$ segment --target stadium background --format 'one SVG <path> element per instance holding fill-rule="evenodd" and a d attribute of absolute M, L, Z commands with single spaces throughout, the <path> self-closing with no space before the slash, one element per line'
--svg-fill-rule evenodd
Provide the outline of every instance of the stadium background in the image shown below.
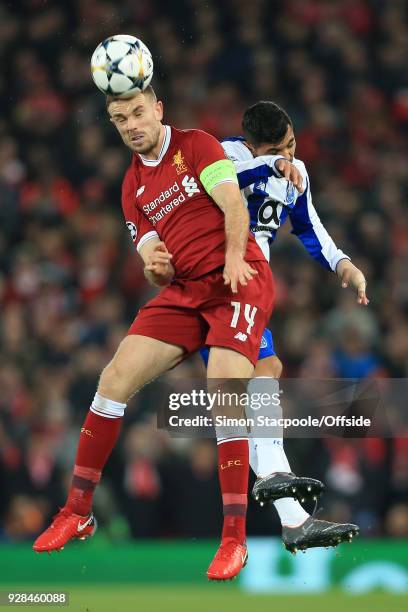
<path fill-rule="evenodd" d="M 277 281 L 277 303 L 271 327 L 286 377 L 406 377 L 408 373 L 408 175 L 407 152 L 408 102 L 408 49 L 407 2 L 400 0 L 290 0 L 146 1 L 74 1 L 15 0 L 3 2 L 0 8 L 0 331 L 0 551 L 4 584 L 94 584 L 103 576 L 113 594 L 124 576 L 82 569 L 100 566 L 102 557 L 109 567 L 134 568 L 134 578 L 127 572 L 130 602 L 150 600 L 142 609 L 153 610 L 152 589 L 135 589 L 130 582 L 149 583 L 146 567 L 156 576 L 156 584 L 173 585 L 174 605 L 181 610 L 185 596 L 211 604 L 241 602 L 261 610 L 281 601 L 275 597 L 246 599 L 234 589 L 200 591 L 203 573 L 214 547 L 195 539 L 218 537 L 221 517 L 214 445 L 209 441 L 173 441 L 155 429 L 154 411 L 160 401 L 156 386 L 150 385 L 129 404 L 122 438 L 112 457 L 96 497 L 95 510 L 101 527 L 97 541 L 71 549 L 53 561 L 29 554 L 30 543 L 64 499 L 79 430 L 101 372 L 138 309 L 154 292 L 146 284 L 123 221 L 120 204 L 120 184 L 130 157 L 106 117 L 103 97 L 90 81 L 89 57 L 100 40 L 114 33 L 131 33 L 146 41 L 155 59 L 154 87 L 165 102 L 165 120 L 179 127 L 199 127 L 219 138 L 239 134 L 242 109 L 259 99 L 274 99 L 290 112 L 297 137 L 297 156 L 306 163 L 311 179 L 315 205 L 333 238 L 367 274 L 370 308 L 358 308 L 352 295 L 309 258 L 285 227 L 273 248 L 272 265 Z M 339 555 L 352 566 L 371 555 L 374 561 L 397 560 L 405 588 L 408 569 L 407 440 L 289 440 L 287 450 L 294 470 L 321 478 L 328 484 L 323 513 L 326 518 L 359 523 L 363 540 Z M 253 536 L 277 536 L 280 528 L 273 508 L 261 510 L 249 505 L 249 533 Z M 200 559 L 184 567 L 195 588 L 179 586 L 184 580 L 168 566 L 176 559 Z M 199 359 L 191 359 L 169 376 L 192 376 L 202 371 Z M 403 609 L 402 599 L 370 599 L 371 608 Z M 93 590 L 76 609 L 105 610 Z M 309 604 L 335 605 L 328 592 Z M 285 592 L 273 580 L 265 590 Z M 120 550 L 123 556 L 110 564 L 111 552 Z M 334 577 L 321 590 L 341 585 Z M 275 571 L 290 577 L 293 567 Z M 261 570 L 253 556 L 253 574 Z M 269 543 L 272 551 L 277 540 L 256 540 Z"/>

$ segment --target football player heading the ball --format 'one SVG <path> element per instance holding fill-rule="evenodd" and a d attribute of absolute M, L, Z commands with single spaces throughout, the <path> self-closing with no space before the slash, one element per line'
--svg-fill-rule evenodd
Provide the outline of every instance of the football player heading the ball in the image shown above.
<path fill-rule="evenodd" d="M 122 206 L 135 245 L 145 264 L 146 277 L 165 288 L 140 310 L 112 360 L 102 371 L 97 391 L 81 431 L 72 480 L 67 501 L 48 528 L 34 542 L 34 551 L 43 552 L 61 549 L 69 540 L 93 535 L 95 528 L 92 506 L 93 493 L 119 434 L 127 402 L 140 388 L 205 345 L 210 346 L 208 377 L 225 380 L 234 389 L 234 379 L 251 379 L 263 332 L 271 315 L 274 295 L 272 273 L 249 228 L 249 216 L 241 195 L 234 166 L 216 139 L 201 130 L 180 130 L 163 124 L 163 106 L 150 86 L 128 97 L 131 85 L 125 84 L 125 98 L 114 96 L 107 99 L 108 113 L 126 145 L 133 153 L 132 162 L 123 180 Z M 247 435 L 238 436 L 233 432 L 218 447 L 218 460 L 224 515 L 221 545 L 208 571 L 209 579 L 226 580 L 236 576 L 245 564 L 247 556 L 245 531 L 249 464 Z M 113 72 L 122 67 L 120 56 L 128 43 L 111 55 L 108 41 L 106 66 L 110 88 Z M 241 416 L 238 406 L 233 407 L 237 416 Z"/>
<path fill-rule="evenodd" d="M 95 524 L 91 509 L 93 492 L 118 435 L 127 400 L 144 384 L 173 366 L 205 344 L 210 346 L 208 378 L 250 378 L 256 361 L 263 330 L 271 312 L 273 297 L 273 279 L 268 265 L 248 229 L 248 215 L 241 198 L 234 169 L 216 140 L 199 130 L 180 131 L 162 124 L 163 109 L 152 89 L 139 81 L 135 88 L 143 93 L 129 94 L 134 84 L 111 79 L 116 71 L 127 72 L 120 56 L 126 48 L 112 52 L 108 43 L 106 51 L 106 67 L 110 91 L 120 86 L 123 97 L 108 98 L 108 110 L 125 143 L 134 153 L 132 164 L 124 178 L 122 205 L 134 242 L 145 263 L 146 276 L 153 282 L 166 287 L 140 311 L 113 359 L 103 371 L 96 395 L 82 429 L 68 501 L 48 529 L 35 541 L 34 548 L 37 552 L 61 549 L 69 539 L 86 537 L 94 532 Z M 221 545 L 207 573 L 211 579 L 224 580 L 235 576 L 246 562 L 245 529 L 248 470 L 248 442 L 245 436 L 227 435 L 219 446 L 219 470 L 224 510 L 224 523 Z M 133 78 L 142 76 L 137 63 Z"/>

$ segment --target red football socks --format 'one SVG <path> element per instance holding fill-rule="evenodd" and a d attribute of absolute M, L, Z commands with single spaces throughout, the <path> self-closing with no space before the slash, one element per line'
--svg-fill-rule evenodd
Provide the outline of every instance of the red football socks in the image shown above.
<path fill-rule="evenodd" d="M 94 490 L 100 479 L 102 471 L 118 438 L 123 418 L 111 418 L 103 417 L 89 411 L 81 431 L 72 481 L 65 508 L 77 514 L 85 516 L 89 514 L 91 510 Z"/>
<path fill-rule="evenodd" d="M 223 503 L 223 509 L 224 519 L 222 535 L 222 539 L 228 538 L 232 538 L 239 541 L 239 543 L 244 544 L 246 539 L 246 520 L 249 466 L 248 440 L 230 440 L 218 444 L 218 471 Z"/>

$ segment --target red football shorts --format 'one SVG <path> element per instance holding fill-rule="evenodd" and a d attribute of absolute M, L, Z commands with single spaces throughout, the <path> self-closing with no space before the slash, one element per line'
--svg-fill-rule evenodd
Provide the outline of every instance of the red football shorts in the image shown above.
<path fill-rule="evenodd" d="M 224 285 L 223 270 L 218 269 L 196 280 L 178 280 L 162 290 L 158 295 L 141 308 L 127 334 L 136 334 L 151 337 L 165 342 L 183 347 L 188 354 L 195 352 L 205 345 L 231 348 L 247 357 L 254 365 L 257 361 L 263 331 L 268 324 L 274 301 L 274 283 L 272 273 L 266 259 L 249 263 L 259 273 L 245 286 L 238 284 L 238 293 L 233 294 L 229 285 Z"/>

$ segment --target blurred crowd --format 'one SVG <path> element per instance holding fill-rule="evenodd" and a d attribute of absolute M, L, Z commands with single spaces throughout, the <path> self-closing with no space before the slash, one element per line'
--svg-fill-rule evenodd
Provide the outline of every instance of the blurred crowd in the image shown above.
<path fill-rule="evenodd" d="M 245 107 L 262 98 L 278 102 L 291 114 L 297 138 L 297 155 L 308 167 L 316 208 L 336 242 L 367 273 L 370 308 L 357 307 L 354 296 L 310 258 L 285 227 L 273 247 L 272 265 L 277 282 L 277 303 L 271 326 L 286 377 L 408 377 L 408 139 L 408 8 L 405 0 L 217 0 L 151 0 L 87 0 L 7 0 L 0 5 L 0 309 L 0 538 L 11 541 L 32 538 L 64 501 L 80 427 L 94 393 L 100 371 L 109 360 L 139 308 L 155 291 L 148 287 L 122 218 L 120 199 L 121 180 L 130 158 L 106 116 L 104 97 L 92 84 L 88 62 L 95 46 L 110 34 L 127 33 L 140 37 L 151 49 L 155 62 L 154 87 L 165 102 L 165 120 L 181 128 L 201 127 L 219 138 L 240 134 L 240 118 Z M 125 428 L 96 495 L 95 510 L 110 537 L 187 537 L 218 536 L 221 519 L 214 441 L 172 440 L 155 426 L 155 409 L 160 405 L 160 385 L 151 385 L 136 396 L 127 409 Z M 408 457 L 407 438 L 393 439 L 288 440 L 286 449 L 294 470 L 327 481 L 324 517 L 358 522 L 366 535 L 408 536 Z M 279 533 L 274 508 L 259 510 L 250 504 L 250 534 Z M 190 359 L 168 376 L 193 376 L 203 372 L 199 358 Z"/>

